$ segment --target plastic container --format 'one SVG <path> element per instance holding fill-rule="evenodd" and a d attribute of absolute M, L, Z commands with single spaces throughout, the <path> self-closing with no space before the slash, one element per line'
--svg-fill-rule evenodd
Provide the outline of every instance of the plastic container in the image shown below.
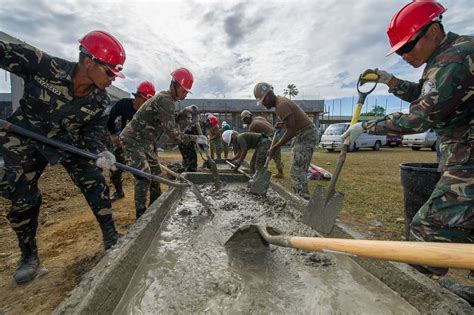
<path fill-rule="evenodd" d="M 435 187 L 441 176 L 441 174 L 437 169 L 439 163 L 405 163 L 400 165 L 401 171 L 401 182 L 404 189 L 405 225 L 406 239 L 409 239 L 410 224 L 414 216 L 424 203 L 427 201 Z"/>

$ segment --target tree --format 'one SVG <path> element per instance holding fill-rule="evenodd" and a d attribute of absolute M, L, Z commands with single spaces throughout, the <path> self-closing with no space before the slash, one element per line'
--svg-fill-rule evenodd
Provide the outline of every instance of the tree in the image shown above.
<path fill-rule="evenodd" d="M 288 96 L 291 100 L 291 98 L 297 96 L 299 92 L 295 85 L 293 84 L 288 84 L 287 89 L 286 87 L 283 91 L 283 95 L 286 96 Z"/>
<path fill-rule="evenodd" d="M 361 113 L 361 116 L 373 116 L 378 117 L 385 116 L 385 109 L 383 107 L 376 105 L 375 105 L 373 109 L 369 112 L 365 113 Z"/>

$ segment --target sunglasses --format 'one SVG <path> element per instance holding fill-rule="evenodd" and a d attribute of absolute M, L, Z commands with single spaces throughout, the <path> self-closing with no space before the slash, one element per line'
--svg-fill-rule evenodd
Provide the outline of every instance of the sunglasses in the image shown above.
<path fill-rule="evenodd" d="M 116 74 L 112 72 L 106 64 L 95 58 L 93 58 L 94 62 L 100 66 L 102 67 L 102 68 L 105 72 L 107 76 L 111 78 L 116 77 Z"/>
<path fill-rule="evenodd" d="M 420 32 L 416 37 L 416 38 L 412 40 L 404 45 L 399 49 L 395 52 L 400 56 L 401 56 L 412 51 L 418 42 L 427 32 L 429 28 L 434 22 L 430 22 L 430 23 L 423 27 Z"/>

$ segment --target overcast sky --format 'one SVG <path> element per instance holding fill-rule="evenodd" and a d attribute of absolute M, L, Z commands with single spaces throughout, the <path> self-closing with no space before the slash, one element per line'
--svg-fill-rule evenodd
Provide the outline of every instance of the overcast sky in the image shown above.
<path fill-rule="evenodd" d="M 386 0 L 250 1 L 85 1 L 3 0 L 0 9 L 0 30 L 29 43 L 53 55 L 77 61 L 78 49 L 77 40 L 90 31 L 98 29 L 110 32 L 122 42 L 127 54 L 124 70 L 127 79 L 117 79 L 114 84 L 132 93 L 141 80 L 151 80 L 160 91 L 168 88 L 171 70 L 183 66 L 189 68 L 194 74 L 193 98 L 252 98 L 253 87 L 257 81 L 269 81 L 279 95 L 289 83 L 295 84 L 300 92 L 297 98 L 311 99 L 320 98 L 331 99 L 356 95 L 355 85 L 359 74 L 367 68 L 387 69 L 402 78 L 418 80 L 422 69 L 414 70 L 395 55 L 384 57 L 389 48 L 386 27 L 393 14 L 409 1 Z M 473 34 L 474 5 L 472 0 L 443 0 L 442 4 L 449 8 L 444 17 L 445 28 L 460 34 Z M 10 91 L 3 70 L 0 74 L 0 92 Z M 386 88 L 380 87 L 373 94 L 386 95 Z"/>

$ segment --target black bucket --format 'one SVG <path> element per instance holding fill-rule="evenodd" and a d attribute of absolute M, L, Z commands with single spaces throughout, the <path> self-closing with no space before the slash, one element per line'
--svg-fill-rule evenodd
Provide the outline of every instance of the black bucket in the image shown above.
<path fill-rule="evenodd" d="M 437 169 L 439 163 L 405 163 L 400 165 L 401 171 L 401 182 L 404 189 L 405 225 L 406 239 L 409 239 L 410 224 L 414 216 L 424 203 L 427 201 L 435 187 L 441 176 L 441 174 Z"/>

